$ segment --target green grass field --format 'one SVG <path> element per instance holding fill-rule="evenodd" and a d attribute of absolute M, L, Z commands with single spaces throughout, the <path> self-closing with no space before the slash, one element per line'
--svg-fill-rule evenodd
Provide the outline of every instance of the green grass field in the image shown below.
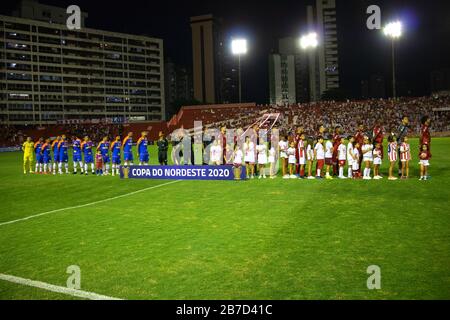
<path fill-rule="evenodd" d="M 81 269 L 81 290 L 124 299 L 450 299 L 450 139 L 434 139 L 430 182 L 418 181 L 417 153 L 411 163 L 413 179 L 405 181 L 298 181 L 275 180 L 231 182 L 183 181 L 90 206 L 62 211 L 6 225 L 2 223 L 53 210 L 86 204 L 162 184 L 168 181 L 136 180 L 121 180 L 117 177 L 23 175 L 21 152 L 0 154 L 0 273 L 62 286 L 66 285 L 68 265 L 78 265 Z M 70 299 L 74 297 L 0 280 L 0 299 Z M 381 267 L 381 290 L 368 291 L 366 270 L 371 264 Z M 417 140 L 411 140 L 413 150 L 417 150 Z M 156 156 L 153 148 L 150 156 L 154 163 Z"/>

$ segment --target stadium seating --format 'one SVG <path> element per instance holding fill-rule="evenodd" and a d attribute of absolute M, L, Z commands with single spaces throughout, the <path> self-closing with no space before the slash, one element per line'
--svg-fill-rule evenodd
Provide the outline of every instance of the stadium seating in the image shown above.
<path fill-rule="evenodd" d="M 149 141 L 157 140 L 159 131 L 168 134 L 179 128 L 192 129 L 195 121 L 202 121 L 204 127 L 218 127 L 225 126 L 229 128 L 244 128 L 256 122 L 258 118 L 267 113 L 281 113 L 280 122 L 277 126 L 283 133 L 289 133 L 297 126 L 303 126 L 307 133 L 312 134 L 316 133 L 320 125 L 328 127 L 342 126 L 344 134 L 350 134 L 354 133 L 358 124 L 364 124 L 367 128 L 371 128 L 377 120 L 381 123 L 387 132 L 396 130 L 402 116 L 408 116 L 411 122 L 413 134 L 418 134 L 420 129 L 420 118 L 426 114 L 432 118 L 432 132 L 437 135 L 448 135 L 450 131 L 450 97 L 437 97 L 403 98 L 394 101 L 389 99 L 338 102 L 330 101 L 281 106 L 273 105 L 257 105 L 253 103 L 221 105 L 187 106 L 183 108 L 167 122 L 148 122 L 142 123 L 108 124 L 100 122 L 95 124 L 64 124 L 50 125 L 40 128 L 29 126 L 24 127 L 2 126 L 0 130 L 0 146 L 15 146 L 20 145 L 26 135 L 35 138 L 42 137 L 53 137 L 65 133 L 69 138 L 73 135 L 80 137 L 89 135 L 94 142 L 98 142 L 104 136 L 112 137 L 118 134 L 123 135 L 132 130 L 137 135 L 142 131 L 149 131 Z"/>

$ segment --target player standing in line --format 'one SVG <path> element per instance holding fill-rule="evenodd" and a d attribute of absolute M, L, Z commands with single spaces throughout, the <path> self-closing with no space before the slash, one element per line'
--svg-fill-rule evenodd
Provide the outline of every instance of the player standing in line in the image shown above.
<path fill-rule="evenodd" d="M 301 133 L 297 146 L 298 146 L 298 157 L 300 169 L 299 174 L 301 179 L 305 179 L 305 175 L 306 155 L 306 151 L 305 140 L 306 138 L 304 133 Z"/>
<path fill-rule="evenodd" d="M 34 145 L 35 157 L 36 161 L 35 168 L 35 173 L 38 174 L 42 174 L 43 170 L 43 162 L 41 150 L 42 146 L 44 143 L 44 139 L 41 137 Z"/>
<path fill-rule="evenodd" d="M 97 148 L 95 158 L 96 176 L 102 176 L 103 174 L 104 161 L 104 157 L 100 148 Z"/>
<path fill-rule="evenodd" d="M 288 173 L 287 175 L 288 155 L 287 157 L 288 144 L 287 137 L 282 135 L 281 140 L 279 143 L 279 153 L 281 161 L 282 169 L 282 174 L 284 179 L 288 179 L 289 177 Z"/>
<path fill-rule="evenodd" d="M 313 142 L 312 138 L 309 138 L 307 142 L 306 152 L 308 167 L 308 179 L 311 180 L 315 179 L 315 178 L 312 173 L 313 165 L 314 159 L 315 161 L 314 154 L 314 150 L 313 146 L 314 142 Z"/>
<path fill-rule="evenodd" d="M 359 146 L 358 150 L 360 155 L 359 160 L 358 167 L 361 168 L 362 160 L 361 153 L 362 155 L 362 149 L 361 149 L 364 144 L 364 140 L 365 134 L 364 132 L 365 128 L 363 124 L 359 124 L 358 129 L 355 135 L 355 144 L 356 142 Z"/>
<path fill-rule="evenodd" d="M 399 162 L 398 167 L 398 176 L 401 177 L 402 175 L 402 166 L 403 164 L 400 158 L 400 150 L 398 147 L 402 143 L 404 136 L 405 138 L 408 134 L 410 129 L 409 119 L 407 116 L 403 116 L 401 124 L 398 129 L 397 131 L 397 148 L 398 156 L 397 158 Z"/>
<path fill-rule="evenodd" d="M 133 146 L 133 142 L 132 138 L 133 136 L 133 132 L 129 132 L 127 136 L 125 138 L 122 143 L 122 149 L 124 156 L 124 166 L 128 166 L 133 165 L 134 158 L 133 157 L 133 152 L 132 148 Z"/>
<path fill-rule="evenodd" d="M 139 162 L 140 165 L 148 165 L 149 160 L 148 145 L 148 141 L 147 137 L 148 133 L 145 131 L 141 133 L 141 137 L 139 139 L 137 143 L 137 147 Z"/>
<path fill-rule="evenodd" d="M 223 150 L 221 144 L 220 146 L 220 141 L 223 139 L 215 139 L 213 145 L 210 149 L 210 154 L 211 164 L 214 165 L 220 166 L 222 163 L 222 152 Z"/>
<path fill-rule="evenodd" d="M 267 148 L 266 144 L 262 141 L 260 142 L 262 143 L 257 146 L 257 160 L 259 168 L 259 179 L 265 178 L 263 179 L 266 179 L 267 178 L 265 172 L 265 167 L 267 164 Z"/>
<path fill-rule="evenodd" d="M 22 149 L 24 153 L 23 164 L 24 174 L 28 173 L 27 172 L 27 165 L 29 169 L 29 173 L 34 173 L 32 166 L 34 149 L 34 144 L 31 138 L 32 137 L 27 137 L 26 141 L 22 144 Z"/>
<path fill-rule="evenodd" d="M 73 158 L 73 174 L 77 174 L 77 168 L 79 164 L 80 169 L 80 173 L 83 174 L 84 172 L 84 166 L 82 160 L 81 144 L 82 144 L 81 140 L 75 136 L 73 137 L 72 138 Z"/>
<path fill-rule="evenodd" d="M 408 179 L 409 177 L 409 163 L 411 160 L 411 153 L 410 146 L 408 142 L 408 138 L 406 135 L 402 140 L 402 142 L 400 146 L 400 156 L 402 164 L 402 172 L 401 179 Z"/>
<path fill-rule="evenodd" d="M 326 174 L 326 179 L 328 180 L 332 180 L 333 178 L 330 174 L 330 169 L 333 165 L 333 154 L 334 152 L 333 148 L 333 144 L 329 136 L 328 135 L 325 145 L 325 154 Z"/>
<path fill-rule="evenodd" d="M 62 169 L 64 163 L 64 165 L 66 174 L 69 174 L 69 170 L 68 161 L 69 161 L 68 156 L 68 144 L 67 139 L 65 135 L 62 135 L 60 142 L 58 144 L 59 161 L 58 172 L 59 174 L 63 174 Z"/>
<path fill-rule="evenodd" d="M 100 150 L 103 157 L 103 167 L 102 174 L 107 175 L 109 175 L 110 163 L 110 158 L 109 154 L 110 146 L 110 142 L 108 141 L 108 137 L 104 137 L 97 147 L 97 150 Z"/>
<path fill-rule="evenodd" d="M 59 137 L 58 135 L 55 140 L 53 142 L 51 147 L 53 152 L 53 166 L 52 170 L 54 175 L 56 175 L 56 171 L 57 167 L 59 164 L 59 157 L 58 146 L 61 139 L 60 135 Z"/>
<path fill-rule="evenodd" d="M 355 138 L 352 136 L 351 135 L 348 139 L 349 141 L 347 147 L 347 156 L 348 172 L 348 176 L 346 176 L 350 179 L 354 177 L 353 172 L 354 153 L 354 148 Z"/>
<path fill-rule="evenodd" d="M 431 156 L 431 137 L 430 130 L 431 120 L 428 116 L 424 116 L 421 120 L 422 127 L 421 128 L 421 135 L 419 145 L 419 150 L 424 144 L 428 146 L 427 147 L 428 151 Z"/>
<path fill-rule="evenodd" d="M 232 155 L 233 160 L 234 172 L 234 179 L 236 180 L 240 180 L 241 174 L 243 157 L 243 153 L 241 149 L 239 148 L 238 144 L 235 144 L 234 148 L 233 157 Z"/>
<path fill-rule="evenodd" d="M 323 167 L 325 163 L 325 153 L 323 143 L 324 140 L 322 136 L 320 136 L 314 148 L 314 157 L 316 160 L 316 178 L 319 179 L 323 179 L 322 174 Z"/>
<path fill-rule="evenodd" d="M 361 155 L 359 149 L 360 151 L 360 147 L 359 143 L 356 142 L 354 147 L 353 150 L 353 158 L 352 167 L 353 179 L 359 179 L 361 178 L 360 169 L 360 162 Z"/>
<path fill-rule="evenodd" d="M 287 151 L 289 167 L 289 174 L 290 174 L 289 178 L 292 179 L 297 179 L 297 176 L 295 175 L 296 163 L 297 161 L 296 156 L 296 152 L 295 143 L 293 140 L 290 144 L 290 146 Z"/>
<path fill-rule="evenodd" d="M 317 137 L 324 137 L 327 131 L 327 129 L 323 126 L 325 125 L 320 125 L 319 128 L 317 135 Z"/>
<path fill-rule="evenodd" d="M 272 146 L 271 145 L 269 152 L 269 154 L 268 161 L 270 165 L 269 170 L 270 179 L 275 179 L 276 177 L 275 173 L 276 161 L 277 160 L 276 157 L 277 153 L 274 147 Z"/>
<path fill-rule="evenodd" d="M 110 148 L 112 157 L 112 176 L 119 175 L 119 170 L 121 162 L 121 145 L 120 136 L 116 136 L 115 141 L 113 141 Z"/>
<path fill-rule="evenodd" d="M 382 159 L 383 155 L 382 144 L 378 142 L 376 142 L 374 152 L 373 150 L 374 172 L 374 179 L 377 180 L 383 179 L 383 178 L 380 174 L 380 168 L 382 164 Z"/>
<path fill-rule="evenodd" d="M 226 126 L 222 126 L 220 129 L 221 142 L 222 150 L 221 155 L 222 153 L 222 159 L 221 163 L 224 164 L 228 163 L 227 158 L 227 141 L 226 136 L 227 128 Z"/>
<path fill-rule="evenodd" d="M 50 173 L 51 171 L 51 167 L 48 166 L 51 164 L 51 150 L 50 139 L 46 139 L 45 143 L 42 145 L 41 150 L 43 165 L 43 173 L 46 174 Z"/>
<path fill-rule="evenodd" d="M 428 180 L 428 168 L 430 165 L 429 161 L 431 158 L 431 154 L 429 150 L 428 149 L 428 145 L 424 144 L 423 143 L 421 151 L 419 155 L 420 160 L 419 165 L 420 163 L 420 175 L 421 175 L 419 180 L 423 180 L 424 181 Z"/>
<path fill-rule="evenodd" d="M 394 136 L 392 135 L 391 134 L 388 138 L 389 145 L 388 146 L 388 151 L 390 164 L 389 171 L 389 177 L 388 179 L 392 181 L 398 180 L 398 178 L 393 175 L 393 173 L 394 167 L 398 157 L 398 153 L 397 152 L 398 146 Z"/>
<path fill-rule="evenodd" d="M 381 157 L 381 161 L 384 157 L 384 150 L 383 146 L 384 136 L 385 133 L 381 124 L 381 122 L 378 118 L 373 129 L 372 135 L 374 144 L 374 147 L 376 147 L 376 144 L 380 143 Z"/>
<path fill-rule="evenodd" d="M 157 141 L 158 153 L 158 161 L 161 166 L 166 165 L 167 167 L 168 163 L 168 159 L 167 155 L 169 146 L 169 142 L 168 141 L 165 137 L 163 133 L 164 132 L 159 132 L 159 140 Z"/>
<path fill-rule="evenodd" d="M 88 175 L 88 164 L 92 165 L 91 166 L 91 170 L 92 174 L 95 174 L 94 163 L 93 146 L 93 142 L 86 136 L 84 139 L 83 143 L 81 145 L 81 149 L 84 155 L 84 171 L 85 175 Z"/>
<path fill-rule="evenodd" d="M 247 172 L 247 179 L 254 179 L 255 177 L 255 144 L 251 141 L 249 136 L 245 137 L 245 142 L 243 148 L 244 156 L 244 160 L 246 164 Z"/>
<path fill-rule="evenodd" d="M 337 126 L 335 129 L 333 136 L 333 155 L 332 159 L 333 163 L 333 175 L 338 175 L 338 171 L 340 167 L 339 164 L 339 155 L 338 151 L 339 147 L 341 144 L 341 127 Z"/>
<path fill-rule="evenodd" d="M 300 155 L 299 153 L 300 149 L 299 145 L 301 138 L 301 137 L 304 133 L 304 128 L 302 127 L 298 127 L 296 131 L 295 138 L 296 156 L 296 168 L 295 173 L 301 176 L 300 170 L 301 171 L 300 159 Z"/>
<path fill-rule="evenodd" d="M 338 146 L 337 151 L 337 155 L 339 170 L 339 179 L 346 179 L 345 175 L 344 174 L 344 170 L 347 158 L 347 148 L 345 145 L 345 141 L 343 137 L 341 137 L 340 140 L 341 140 Z"/>
<path fill-rule="evenodd" d="M 364 180 L 372 180 L 371 175 L 371 169 L 373 161 L 373 145 L 370 141 L 369 137 L 365 136 L 364 139 L 364 144 L 361 149 L 362 149 L 363 159 L 365 166 L 363 177 Z"/>

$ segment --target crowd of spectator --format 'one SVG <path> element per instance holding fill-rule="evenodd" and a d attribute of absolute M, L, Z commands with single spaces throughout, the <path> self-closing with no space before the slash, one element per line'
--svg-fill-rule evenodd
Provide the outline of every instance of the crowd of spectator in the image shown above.
<path fill-rule="evenodd" d="M 24 141 L 24 135 L 22 131 L 14 126 L 5 125 L 3 126 L 4 125 L 0 126 L 0 147 L 5 147 L 21 145 Z"/>
<path fill-rule="evenodd" d="M 64 125 L 65 132 L 68 137 L 76 136 L 77 137 L 83 137 L 88 136 L 91 140 L 95 142 L 99 142 L 106 136 L 112 138 L 112 135 L 117 134 L 117 130 L 111 125 L 107 124 L 99 123 L 97 124 L 88 125 L 84 124 L 74 124 Z"/>
<path fill-rule="evenodd" d="M 386 132 L 392 132 L 396 130 L 399 122 L 405 115 L 409 118 L 411 125 L 411 132 L 414 136 L 419 134 L 421 125 L 420 121 L 423 116 L 428 115 L 432 120 L 432 132 L 450 132 L 450 97 L 422 97 L 420 98 L 403 98 L 396 100 L 375 100 L 336 102 L 331 101 L 300 104 L 285 106 L 261 106 L 253 112 L 245 111 L 235 117 L 213 123 L 204 123 L 210 127 L 216 127 L 245 128 L 256 122 L 263 116 L 269 113 L 280 114 L 280 122 L 276 125 L 281 131 L 287 133 L 297 126 L 302 126 L 307 133 L 314 134 L 321 125 L 332 128 L 340 126 L 344 134 L 352 134 L 361 123 L 367 128 L 373 128 L 377 122 L 381 124 Z"/>
<path fill-rule="evenodd" d="M 376 122 L 382 125 L 386 132 L 395 131 L 401 118 L 407 115 L 411 124 L 411 134 L 418 135 L 420 130 L 420 120 L 422 116 L 429 116 L 432 120 L 431 132 L 439 132 L 446 133 L 450 132 L 450 96 L 438 97 L 402 98 L 396 100 L 386 99 L 376 99 L 360 101 L 349 101 L 341 102 L 327 101 L 290 105 L 283 106 L 275 105 L 268 105 L 215 108 L 185 110 L 178 115 L 178 127 L 182 126 L 186 129 L 192 129 L 195 121 L 202 121 L 204 127 L 246 128 L 258 122 L 266 114 L 279 114 L 279 119 L 276 125 L 281 131 L 287 134 L 299 126 L 303 127 L 307 133 L 314 134 L 321 125 L 331 128 L 340 126 L 344 134 L 353 134 L 360 123 L 367 128 L 373 128 Z M 124 128 L 120 125 L 99 123 L 95 124 L 72 124 L 56 125 L 52 128 L 51 132 L 64 132 L 68 137 L 75 136 L 80 137 L 89 136 L 94 142 L 99 141 L 105 136 L 123 135 Z M 21 145 L 25 136 L 30 133 L 30 127 L 0 126 L 0 146 L 14 146 Z M 166 123 L 166 127 L 169 129 L 171 123 Z M 162 130 L 159 126 L 157 131 Z M 177 128 L 170 128 L 171 131 Z"/>

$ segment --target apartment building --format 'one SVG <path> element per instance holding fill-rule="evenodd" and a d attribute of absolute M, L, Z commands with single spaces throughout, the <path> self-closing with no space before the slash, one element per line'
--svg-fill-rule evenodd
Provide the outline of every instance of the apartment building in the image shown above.
<path fill-rule="evenodd" d="M 54 123 L 63 120 L 114 119 L 118 121 L 124 121 L 132 119 L 151 121 L 165 120 L 163 44 L 162 39 L 83 28 L 72 31 L 62 24 L 0 15 L 0 123 L 23 125 L 27 124 L 38 125 Z"/>

